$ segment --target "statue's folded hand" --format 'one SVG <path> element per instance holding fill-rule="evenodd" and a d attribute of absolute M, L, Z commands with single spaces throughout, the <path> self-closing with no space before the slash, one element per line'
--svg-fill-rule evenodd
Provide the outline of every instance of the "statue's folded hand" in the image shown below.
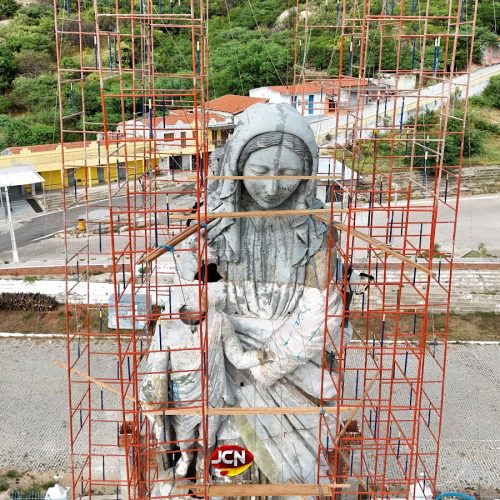
<path fill-rule="evenodd" d="M 250 371 L 253 377 L 257 383 L 265 388 L 269 387 L 281 378 L 281 371 L 279 366 L 276 361 L 270 361 L 261 365 L 251 368 Z"/>
<path fill-rule="evenodd" d="M 269 360 L 263 364 L 249 369 L 255 381 L 264 387 L 264 388 L 269 387 L 286 375 L 294 371 L 300 364 L 296 359 L 286 357 L 282 357 L 278 360 L 277 356 L 275 359 Z"/>

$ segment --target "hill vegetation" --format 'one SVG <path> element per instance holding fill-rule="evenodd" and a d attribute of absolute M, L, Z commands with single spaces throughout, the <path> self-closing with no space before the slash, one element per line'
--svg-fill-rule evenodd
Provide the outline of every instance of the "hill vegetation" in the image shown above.
<path fill-rule="evenodd" d="M 0 5 L 0 147 L 57 142 L 59 137 L 56 89 L 57 85 L 53 9 L 52 0 L 19 3 L 15 0 L 1 0 Z M 293 77 L 295 0 L 210 0 L 209 36 L 210 96 L 214 97 L 228 93 L 247 94 L 250 88 L 272 84 L 289 83 Z M 338 29 L 310 29 L 298 50 L 300 59 L 308 70 L 323 75 L 336 75 L 343 57 L 343 72 L 356 75 L 356 53 L 351 59 L 347 56 L 349 39 L 342 45 Z M 191 70 L 191 35 L 178 29 L 158 30 L 154 31 L 156 71 L 178 74 Z M 374 73 L 381 55 L 383 68 L 394 68 L 396 64 L 396 37 L 391 26 L 379 30 L 371 29 L 367 54 L 369 66 Z M 498 31 L 491 0 L 480 0 L 474 62 L 481 62 L 481 47 L 497 39 Z M 85 88 L 86 122 L 102 122 L 99 86 L 96 75 L 87 76 Z M 331 24 L 339 17 L 334 2 L 318 1 L 307 14 L 312 23 Z M 79 60 L 79 41 L 77 37 L 66 36 L 61 64 L 66 67 L 76 67 Z M 408 69 L 416 65 L 412 38 L 405 38 L 401 44 L 400 69 Z M 83 28 L 93 32 L 93 4 L 87 0 L 81 0 L 85 7 Z M 119 48 L 124 66 L 132 64 L 133 51 L 127 41 L 122 41 Z M 399 2 L 372 0 L 373 13 L 391 8 L 399 9 Z M 121 120 L 120 104 L 110 103 L 107 119 L 113 123 Z M 431 13 L 438 15 L 447 13 L 447 1 L 431 0 Z M 464 44 L 458 47 L 456 69 L 464 68 L 468 47 Z M 91 40 L 85 40 L 84 61 L 91 66 L 95 56 Z M 112 52 L 105 47 L 100 54 L 104 64 L 114 65 Z M 79 91 L 75 88 L 71 103 L 63 101 L 63 106 L 79 109 Z M 425 47 L 425 64 L 431 66 L 434 61 L 434 46 Z M 102 21 L 101 30 L 115 30 L 114 20 L 110 17 Z M 114 9 L 115 0 L 99 0 L 99 8 Z M 409 34 L 421 32 L 422 26 L 417 23 L 406 27 Z M 180 77 L 167 82 L 169 86 L 187 85 Z M 412 4 L 416 14 L 425 2 L 416 0 Z M 384 41 L 382 55 L 378 51 L 380 36 Z M 442 26 L 429 26 L 428 32 L 437 32 Z M 132 102 L 126 110 L 127 117 L 132 115 Z M 125 11 L 129 3 L 125 0 L 119 0 Z M 111 80 L 109 86 L 118 88 L 118 82 Z M 183 7 L 174 2 L 176 11 L 181 12 Z M 168 2 L 163 0 L 164 8 L 168 8 Z"/>

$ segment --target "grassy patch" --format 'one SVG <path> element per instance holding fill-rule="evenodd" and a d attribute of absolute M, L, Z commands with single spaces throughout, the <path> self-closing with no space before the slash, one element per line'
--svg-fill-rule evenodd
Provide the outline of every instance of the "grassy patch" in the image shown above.
<path fill-rule="evenodd" d="M 3 477 L 0 477 L 0 492 L 3 492 L 8 490 L 9 488 L 9 483 L 7 479 Z"/>
<path fill-rule="evenodd" d="M 464 157 L 464 166 L 481 166 L 498 165 L 500 162 L 500 134 L 493 132 L 496 127 L 500 127 L 500 110 L 492 107 L 482 107 L 472 102 L 469 107 L 469 115 L 472 123 L 477 122 L 479 126 L 485 123 L 490 125 L 489 130 L 483 130 L 484 140 L 484 146 L 481 154 L 468 157 Z"/>
<path fill-rule="evenodd" d="M 471 250 L 464 255 L 463 257 L 470 258 L 480 258 L 485 257 L 492 258 L 496 258 L 496 256 L 490 254 L 484 242 L 480 242 L 478 246 L 477 250 Z"/>
<path fill-rule="evenodd" d="M 12 481 L 22 477 L 22 474 L 21 474 L 17 471 L 13 469 L 10 469 L 0 475 L 0 493 L 6 491 L 10 488 L 11 484 Z"/>
<path fill-rule="evenodd" d="M 500 314 L 492 312 L 478 312 L 460 315 L 452 313 L 449 318 L 448 339 L 458 341 L 500 341 L 500 332 L 498 325 Z M 420 341 L 422 333 L 422 316 L 408 313 L 400 314 L 386 314 L 384 339 L 392 340 L 397 327 L 399 339 L 406 339 L 410 341 Z M 432 341 L 435 335 L 440 340 L 445 332 L 446 322 L 446 316 L 442 314 L 432 314 L 427 316 L 426 329 L 426 336 L 428 341 Z M 376 338 L 380 338 L 382 323 L 381 318 L 376 319 L 372 317 L 368 326 L 371 339 L 374 333 Z M 366 331 L 366 322 L 364 318 L 353 317 L 353 324 L 356 331 L 361 334 Z"/>
<path fill-rule="evenodd" d="M 0 332 L 33 333 L 65 333 L 66 329 L 66 321 L 65 306 L 61 305 L 54 310 L 41 312 L 35 311 L 14 311 L 0 310 Z M 89 331 L 97 334 L 100 332 L 104 334 L 110 333 L 107 327 L 108 321 L 107 307 L 102 307 L 102 318 L 100 318 L 99 307 L 89 309 L 79 305 L 74 305 L 70 307 L 69 316 L 69 323 L 71 331 L 75 332 L 79 331 L 83 333 Z"/>
<path fill-rule="evenodd" d="M 40 486 L 42 490 L 46 490 L 52 487 L 56 484 L 56 481 L 54 480 L 50 480 L 40 483 Z"/>
<path fill-rule="evenodd" d="M 16 470 L 12 469 L 10 469 L 3 475 L 6 477 L 10 479 L 16 479 L 22 477 L 22 474 Z"/>
<path fill-rule="evenodd" d="M 479 258 L 486 257 L 491 258 L 495 258 L 497 257 L 488 253 L 483 253 L 479 251 L 475 250 L 471 250 L 462 256 L 465 258 Z"/>
<path fill-rule="evenodd" d="M 485 132 L 484 134 L 485 142 L 484 149 L 481 154 L 466 158 L 464 157 L 463 165 L 471 167 L 478 166 L 483 166 L 498 165 L 500 162 L 500 136 Z"/>

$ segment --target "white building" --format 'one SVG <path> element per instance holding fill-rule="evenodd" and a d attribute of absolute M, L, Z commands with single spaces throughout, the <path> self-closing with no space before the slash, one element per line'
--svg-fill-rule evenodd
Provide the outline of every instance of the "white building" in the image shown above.
<path fill-rule="evenodd" d="M 201 142 L 201 121 L 197 125 L 194 110 L 174 109 L 160 116 L 146 116 L 140 119 L 133 119 L 121 124 L 117 128 L 117 134 L 132 138 L 156 139 L 157 152 L 160 158 L 160 167 L 169 168 L 180 168 L 184 170 L 193 169 L 196 156 L 196 132 L 198 128 L 198 137 Z M 206 117 L 209 131 L 209 151 L 213 150 L 215 146 L 212 140 L 213 132 L 221 128 L 234 128 L 231 118 L 220 113 L 208 112 Z"/>
<path fill-rule="evenodd" d="M 146 116 L 129 120 L 118 125 L 116 132 L 116 138 L 123 136 L 140 139 L 155 139 L 157 152 L 160 158 L 160 167 L 167 168 L 180 168 L 184 170 L 193 170 L 196 156 L 196 130 L 197 126 L 194 111 L 190 109 L 170 109 L 165 113 L 158 112 L 159 116 Z M 267 99 L 253 98 L 248 96 L 226 95 L 207 102 L 205 106 L 208 132 L 208 148 L 211 153 L 216 147 L 222 147 L 234 129 L 237 116 L 253 104 L 267 101 Z M 201 121 L 198 125 L 199 134 L 201 132 Z M 201 135 L 198 136 L 201 142 Z"/>
<path fill-rule="evenodd" d="M 249 90 L 249 96 L 267 99 L 272 103 L 283 103 L 291 105 L 297 109 L 302 115 L 319 115 L 324 114 L 324 94 L 319 86 L 315 83 L 307 83 L 304 85 L 294 87 L 290 86 L 267 86 Z"/>
<path fill-rule="evenodd" d="M 375 95 L 385 94 L 389 89 L 390 85 L 383 83 L 377 84 L 371 80 L 349 77 L 316 80 L 294 86 L 289 85 L 269 86 L 251 89 L 249 93 L 251 97 L 265 98 L 274 103 L 286 103 L 291 105 L 305 116 L 319 116 L 337 112 L 337 108 L 344 110 L 354 109 L 358 105 L 361 98 L 365 104 L 372 101 Z"/>

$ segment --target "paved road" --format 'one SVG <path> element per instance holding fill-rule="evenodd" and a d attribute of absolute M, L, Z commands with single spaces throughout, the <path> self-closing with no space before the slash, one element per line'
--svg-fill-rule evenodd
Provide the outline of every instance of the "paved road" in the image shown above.
<path fill-rule="evenodd" d="M 500 256 L 500 202 L 500 194 L 490 194 L 460 198 L 458 216 L 457 231 L 455 239 L 455 256 L 459 256 L 471 250 L 477 250 L 479 244 L 484 243 L 489 254 Z M 435 241 L 439 246 L 441 251 L 451 251 L 453 242 L 452 225 L 448 223 L 453 219 L 453 212 L 448 208 L 440 204 L 439 211 L 437 229 Z M 428 228 L 431 221 L 430 211 L 412 213 L 410 220 L 414 223 L 412 227 L 414 244 L 418 246 L 419 223 L 424 223 L 424 234 Z M 391 216 L 391 212 L 385 211 L 374 215 L 374 226 L 384 226 L 388 224 L 388 220 Z M 430 205 L 428 200 L 414 200 L 413 206 L 423 208 Z M 397 247 L 399 239 L 398 231 L 394 230 L 393 244 Z M 455 199 L 449 199 L 448 204 L 455 205 Z M 424 249 L 427 244 L 424 237 L 423 244 Z M 397 215 L 394 220 L 397 222 Z"/>
<path fill-rule="evenodd" d="M 40 239 L 59 231 L 64 228 L 63 215 L 62 211 L 39 215 L 25 220 L 15 222 L 14 226 L 18 248 L 21 249 Z M 8 224 L 2 222 L 0 225 L 0 257 L 6 259 L 10 260 L 11 244 Z M 108 212 L 105 207 L 106 202 L 91 202 L 93 212 L 95 217 L 105 217 Z M 75 221 L 85 213 L 85 208 L 82 206 L 72 208 L 67 211 L 67 217 L 69 221 Z M 113 206 L 118 207 L 125 206 L 126 202 L 125 197 L 120 197 L 113 200 Z"/>
<path fill-rule="evenodd" d="M 484 243 L 489 254 L 500 256 L 500 195 L 495 194 L 460 198 L 458 222 L 458 228 L 455 241 L 456 248 L 455 255 L 459 256 L 471 249 L 476 249 L 480 243 Z M 15 224 L 17 241 L 22 261 L 59 260 L 63 259 L 62 250 L 62 240 L 52 238 L 43 240 L 43 237 L 63 229 L 63 223 L 62 212 L 40 216 Z M 452 244 L 452 236 L 450 224 L 443 223 L 438 225 L 436 240 L 442 251 L 450 251 Z M 0 224 L 0 260 L 11 261 L 11 244 L 7 226 Z M 82 213 L 84 208 L 74 208 L 69 211 L 69 219 L 76 220 Z M 375 224 L 386 225 L 387 213 L 378 213 L 375 218 Z M 450 210 L 443 208 L 440 217 L 441 221 L 450 220 L 451 216 Z M 420 222 L 430 221 L 429 213 L 420 212 L 416 216 Z M 425 200 L 415 200 L 414 204 L 421 207 L 429 203 Z M 103 257 L 108 252 L 109 244 L 104 240 Z M 116 201 L 116 206 L 123 206 L 126 200 L 122 198 Z M 178 198 L 179 203 L 187 204 L 188 197 Z M 103 217 L 106 212 L 95 204 L 95 214 L 101 209 Z M 394 237 L 394 244 L 397 245 L 397 233 Z M 453 204 L 453 199 L 448 201 Z"/>

